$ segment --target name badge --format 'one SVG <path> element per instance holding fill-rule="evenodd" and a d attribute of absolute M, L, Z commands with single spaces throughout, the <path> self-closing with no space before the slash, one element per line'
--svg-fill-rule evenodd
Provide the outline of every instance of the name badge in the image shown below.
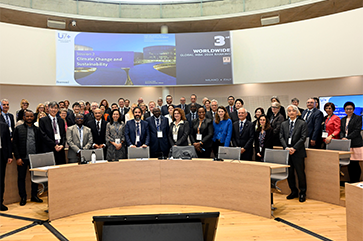
<path fill-rule="evenodd" d="M 54 136 L 55 140 L 60 140 L 61 139 L 60 134 L 55 134 Z"/>
<path fill-rule="evenodd" d="M 10 133 L 12 133 L 12 130 L 10 126 L 9 129 Z"/>
<path fill-rule="evenodd" d="M 157 137 L 159 138 L 163 138 L 163 134 L 162 131 L 157 131 Z"/>
<path fill-rule="evenodd" d="M 177 141 L 177 134 L 173 134 L 173 137 L 174 141 Z"/>
<path fill-rule="evenodd" d="M 136 143 L 139 142 L 140 142 L 140 136 L 136 136 Z"/>
<path fill-rule="evenodd" d="M 322 133 L 322 138 L 327 138 L 328 137 L 328 133 L 324 131 Z"/>
<path fill-rule="evenodd" d="M 293 138 L 288 138 L 288 145 L 291 145 L 292 139 Z"/>
<path fill-rule="evenodd" d="M 262 152 L 262 147 L 259 147 L 260 152 Z"/>
<path fill-rule="evenodd" d="M 196 136 L 196 140 L 199 141 L 203 140 L 202 139 L 202 134 L 197 134 Z"/>
<path fill-rule="evenodd" d="M 117 139 L 115 139 L 115 143 L 118 144 L 122 143 L 121 142 L 119 138 Z"/>

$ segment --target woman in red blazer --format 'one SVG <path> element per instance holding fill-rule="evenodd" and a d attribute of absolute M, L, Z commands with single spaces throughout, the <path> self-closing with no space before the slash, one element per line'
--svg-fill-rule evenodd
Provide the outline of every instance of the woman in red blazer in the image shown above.
<path fill-rule="evenodd" d="M 328 102 L 324 105 L 324 109 L 327 114 L 328 115 L 324 117 L 324 122 L 321 124 L 323 125 L 322 130 L 323 130 L 322 134 L 323 140 L 325 144 L 329 144 L 330 143 L 332 139 L 339 139 L 341 121 L 339 117 L 333 113 L 335 110 L 335 106 L 332 102 Z"/>

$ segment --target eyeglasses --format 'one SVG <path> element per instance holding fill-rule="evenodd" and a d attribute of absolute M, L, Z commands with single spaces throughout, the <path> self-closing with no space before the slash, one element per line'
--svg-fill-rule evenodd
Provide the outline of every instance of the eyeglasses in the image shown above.
<path fill-rule="evenodd" d="M 21 103 L 24 105 L 28 105 L 28 103 L 24 102 Z"/>
<path fill-rule="evenodd" d="M 350 111 L 354 110 L 352 109 L 354 108 L 345 108 L 345 110 Z"/>

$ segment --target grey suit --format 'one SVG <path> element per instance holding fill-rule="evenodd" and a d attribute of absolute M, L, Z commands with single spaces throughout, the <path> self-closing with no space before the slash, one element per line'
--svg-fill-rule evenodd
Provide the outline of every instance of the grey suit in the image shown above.
<path fill-rule="evenodd" d="M 290 131 L 290 120 L 285 120 L 287 121 L 282 122 L 280 132 L 280 140 L 284 150 L 288 147 L 291 147 L 295 149 L 295 153 L 289 156 L 289 166 L 290 164 L 289 170 L 288 183 L 292 193 L 299 193 L 296 186 L 295 175 L 295 169 L 297 174 L 298 178 L 300 193 L 305 194 L 306 190 L 306 178 L 304 170 L 305 166 L 304 165 L 304 160 L 306 156 L 306 153 L 304 145 L 305 140 L 307 136 L 308 131 L 307 130 L 307 126 L 306 122 L 300 119 L 296 119 L 295 126 L 292 133 L 291 138 L 291 144 L 288 143 Z"/>
<path fill-rule="evenodd" d="M 85 126 L 83 126 L 83 142 L 81 147 L 79 129 L 78 131 L 77 125 L 74 125 L 67 128 L 66 136 L 67 142 L 69 146 L 68 153 L 68 162 L 70 163 L 74 163 L 78 161 L 77 153 L 80 149 L 85 150 L 89 149 L 92 147 L 93 141 L 92 133 L 90 128 Z"/>

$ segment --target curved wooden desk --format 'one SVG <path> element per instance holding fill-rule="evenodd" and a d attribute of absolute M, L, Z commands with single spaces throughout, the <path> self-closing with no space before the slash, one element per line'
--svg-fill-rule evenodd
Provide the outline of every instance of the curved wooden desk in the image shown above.
<path fill-rule="evenodd" d="M 216 162 L 209 160 L 196 159 L 194 160 L 125 160 L 118 162 L 83 165 L 64 165 L 57 168 L 48 170 L 49 184 L 48 198 L 49 214 L 49 219 L 52 220 L 84 212 L 114 207 L 137 205 L 169 204 L 196 205 L 218 207 L 245 212 L 269 218 L 271 217 L 270 176 L 271 168 L 287 167 L 283 165 L 243 161 L 242 163 Z"/>

